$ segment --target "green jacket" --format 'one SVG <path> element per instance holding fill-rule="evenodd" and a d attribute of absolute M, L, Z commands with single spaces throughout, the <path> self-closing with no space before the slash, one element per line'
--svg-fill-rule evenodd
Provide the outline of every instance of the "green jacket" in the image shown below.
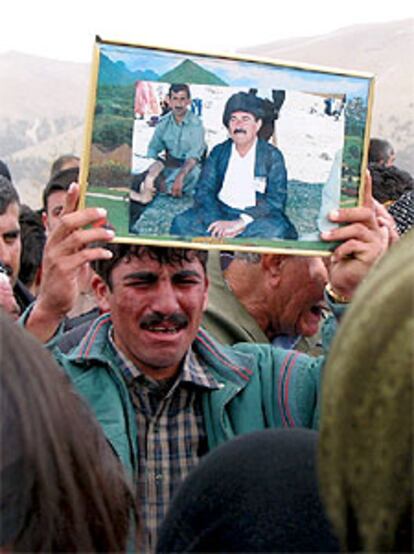
<path fill-rule="evenodd" d="M 239 344 L 232 347 L 221 346 L 201 328 L 193 344 L 195 353 L 220 384 L 220 389 L 205 391 L 202 401 L 205 425 L 210 449 L 231 438 L 241 434 L 270 427 L 301 427 L 316 428 L 318 424 L 320 380 L 323 357 L 313 358 L 297 352 L 274 348 L 269 345 Z M 116 359 L 107 338 L 111 323 L 110 314 L 105 314 L 95 321 L 77 348 L 65 355 L 55 348 L 54 353 L 76 388 L 86 400 L 103 428 L 107 438 L 127 469 L 136 475 L 137 445 L 136 419 L 132 402 L 125 382 L 116 364 Z"/>

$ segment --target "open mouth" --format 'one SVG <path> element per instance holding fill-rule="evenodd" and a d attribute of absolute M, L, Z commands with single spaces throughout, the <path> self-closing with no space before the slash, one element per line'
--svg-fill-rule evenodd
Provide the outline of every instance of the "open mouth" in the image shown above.
<path fill-rule="evenodd" d="M 324 320 L 326 316 L 326 312 L 327 308 L 323 303 L 318 303 L 311 306 L 302 313 L 300 318 L 295 329 L 297 334 L 301 334 L 305 336 L 311 336 L 316 334 L 320 326 L 322 320 Z"/>
<path fill-rule="evenodd" d="M 144 330 L 154 333 L 162 334 L 167 335 L 173 335 L 179 333 L 183 329 L 187 327 L 188 323 L 187 317 L 181 314 L 175 314 L 171 316 L 164 318 L 157 315 L 151 316 L 141 322 L 140 327 Z"/>
<path fill-rule="evenodd" d="M 151 326 L 149 327 L 145 326 L 144 329 L 151 332 L 155 333 L 172 334 L 178 333 L 180 330 L 184 328 L 183 326 L 177 327 L 159 327 Z"/>
<path fill-rule="evenodd" d="M 327 310 L 327 307 L 324 305 L 326 304 L 315 304 L 317 305 L 313 305 L 310 309 L 310 312 L 314 315 L 318 317 L 325 317 L 325 314 Z"/>

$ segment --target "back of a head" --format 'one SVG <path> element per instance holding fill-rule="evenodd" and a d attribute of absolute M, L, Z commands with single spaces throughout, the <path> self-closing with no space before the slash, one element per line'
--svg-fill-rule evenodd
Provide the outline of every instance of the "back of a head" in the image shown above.
<path fill-rule="evenodd" d="M 368 166 L 372 179 L 372 193 L 375 199 L 379 201 L 380 203 L 388 205 L 390 203 L 395 202 L 403 193 L 414 190 L 414 180 L 410 173 L 395 166 L 386 167 L 386 166 L 376 163 L 372 163 Z"/>
<path fill-rule="evenodd" d="M 369 163 L 376 163 L 382 165 L 389 165 L 393 160 L 394 154 L 394 150 L 391 144 L 387 140 L 376 138 L 372 138 L 369 143 L 368 160 Z"/>
<path fill-rule="evenodd" d="M 317 433 L 307 429 L 275 429 L 246 434 L 229 441 L 211 451 L 188 476 L 174 498 L 160 531 L 157 553 L 187 552 L 338 552 L 338 543 L 332 532 L 319 499 L 316 472 L 316 455 Z"/>
<path fill-rule="evenodd" d="M 322 496 L 344 550 L 376 552 L 411 551 L 412 546 L 413 484 L 413 424 L 412 420 L 414 369 L 414 297 L 413 293 L 414 273 L 414 231 L 411 231 L 394 246 L 374 269 L 357 292 L 348 312 L 341 323 L 325 368 L 322 398 L 320 452 L 320 479 Z"/>
<path fill-rule="evenodd" d="M 99 427 L 86 406 L 75 393 L 70 384 L 49 353 L 35 339 L 9 320 L 0 310 L 0 335 L 2 339 L 2 363 L 0 367 L 0 548 L 5 547 L 15 551 L 48 552 L 125 551 L 130 520 L 131 494 L 118 461 L 107 444 Z"/>
<path fill-rule="evenodd" d="M 0 175 L 0 215 L 3 215 L 11 204 L 16 203 L 18 206 L 20 203 L 19 195 L 17 191 L 10 180 L 6 177 L 4 175 Z"/>
<path fill-rule="evenodd" d="M 64 170 L 72 168 L 79 168 L 80 164 L 80 158 L 73 154 L 65 154 L 60 156 L 52 163 L 50 173 L 51 178 L 58 173 Z"/>

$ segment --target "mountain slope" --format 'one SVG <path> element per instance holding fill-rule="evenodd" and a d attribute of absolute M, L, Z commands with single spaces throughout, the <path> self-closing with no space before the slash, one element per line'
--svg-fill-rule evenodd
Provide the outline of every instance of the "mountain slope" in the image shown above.
<path fill-rule="evenodd" d="M 138 80 L 155 80 L 159 77 L 155 72 L 146 70 L 147 71 L 137 71 L 133 72 L 128 69 L 124 63 L 120 61 L 116 62 L 111 61 L 108 57 L 101 53 L 100 62 L 100 66 L 99 70 L 100 76 L 99 78 L 100 84 L 107 85 L 117 84 L 118 85 L 125 85 L 133 83 Z"/>
<path fill-rule="evenodd" d="M 90 68 L 89 64 L 62 62 L 14 52 L 0 54 L 0 71 L 4 77 L 1 89 L 0 116 L 0 158 L 8 163 L 23 200 L 37 207 L 41 190 L 47 180 L 51 162 L 59 155 L 72 152 L 81 155 L 83 143 L 83 125 L 87 105 Z M 243 53 L 252 57 L 261 57 L 321 65 L 352 70 L 360 70 L 375 73 L 376 81 L 372 127 L 372 135 L 387 138 L 392 142 L 397 152 L 397 165 L 414 173 L 414 79 L 412 67 L 414 52 L 414 19 L 386 23 L 352 26 L 325 35 L 279 41 L 244 49 Z M 160 77 L 160 81 L 187 81 L 190 60 L 184 62 L 170 72 Z M 209 76 L 217 85 L 216 77 L 212 72 Z M 205 75 L 199 78 L 205 82 Z"/>
<path fill-rule="evenodd" d="M 372 136 L 380 136 L 391 141 L 397 152 L 397 163 L 414 173 L 414 78 L 412 62 L 414 55 L 414 18 L 386 23 L 350 26 L 322 36 L 283 40 L 242 50 L 244 54 L 287 61 L 300 62 L 337 68 L 362 71 L 373 73 L 376 77 L 373 109 Z"/>
<path fill-rule="evenodd" d="M 11 120 L 21 119 L 54 118 L 73 116 L 79 119 L 83 119 L 87 96 L 87 88 L 90 70 L 88 64 L 64 62 L 13 52 L 0 54 L 0 73 L 4 79 L 1 89 L 0 120 L 7 118 Z"/>

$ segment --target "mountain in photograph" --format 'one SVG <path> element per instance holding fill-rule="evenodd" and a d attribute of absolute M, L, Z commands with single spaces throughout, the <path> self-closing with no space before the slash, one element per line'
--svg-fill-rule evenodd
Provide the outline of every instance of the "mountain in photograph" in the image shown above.
<path fill-rule="evenodd" d="M 184 83 L 188 82 L 194 84 L 201 84 L 223 86 L 228 86 L 226 82 L 213 73 L 203 68 L 199 65 L 188 59 L 186 59 L 176 67 L 162 75 L 157 79 L 161 82 L 174 83 Z"/>
<path fill-rule="evenodd" d="M 57 156 L 66 153 L 82 154 L 85 116 L 87 112 L 89 83 L 91 70 L 90 64 L 65 62 L 14 52 L 0 53 L 0 72 L 5 77 L 1 92 L 0 113 L 0 158 L 8 164 L 23 201 L 34 207 L 40 206 L 42 188 L 49 177 L 50 165 Z M 371 135 L 389 139 L 396 150 L 398 166 L 414 174 L 414 84 L 412 66 L 414 51 L 414 19 L 347 27 L 325 35 L 278 41 L 245 49 L 238 53 L 248 56 L 369 72 L 376 75 Z M 220 78 L 189 60 L 185 60 L 174 69 L 160 76 L 137 76 L 137 72 L 130 71 L 124 64 L 105 60 L 105 82 L 110 84 L 120 78 L 130 83 L 139 78 L 169 82 L 174 81 L 187 82 L 191 73 L 191 81 L 226 86 Z"/>
<path fill-rule="evenodd" d="M 120 61 L 114 62 L 102 52 L 100 56 L 99 77 L 99 83 L 102 85 L 127 85 L 135 82 L 138 80 L 152 80 L 150 81 L 158 80 L 158 74 L 150 70 L 138 71 L 130 71 L 124 62 Z"/>

